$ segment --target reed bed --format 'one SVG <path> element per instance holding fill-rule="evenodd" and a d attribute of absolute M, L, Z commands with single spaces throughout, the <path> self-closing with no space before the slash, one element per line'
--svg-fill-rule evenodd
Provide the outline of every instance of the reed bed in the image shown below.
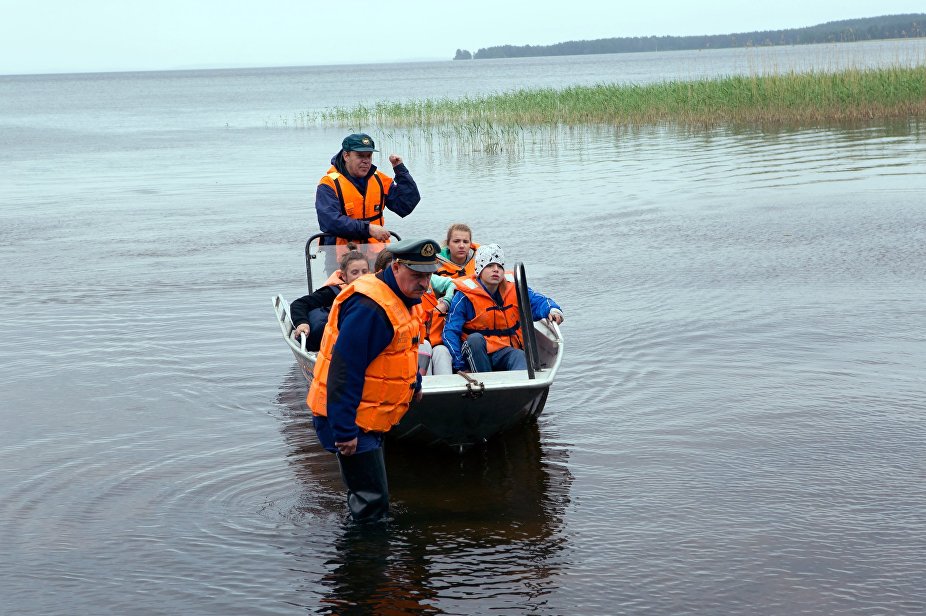
<path fill-rule="evenodd" d="M 646 85 L 603 84 L 554 89 L 519 90 L 480 97 L 378 103 L 323 111 L 316 115 L 320 124 L 357 128 L 410 128 L 447 129 L 462 136 L 469 131 L 477 141 L 481 133 L 502 142 L 522 137 L 528 127 L 598 125 L 626 126 L 664 124 L 709 127 L 724 124 L 775 124 L 802 125 L 887 118 L 926 117 L 926 67 L 920 66 L 743 76 L 693 81 L 670 81 Z"/>

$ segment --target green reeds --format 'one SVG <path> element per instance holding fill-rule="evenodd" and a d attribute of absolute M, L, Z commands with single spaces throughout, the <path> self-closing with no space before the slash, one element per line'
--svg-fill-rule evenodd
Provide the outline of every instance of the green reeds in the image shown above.
<path fill-rule="evenodd" d="M 501 147 L 521 137 L 528 127 L 564 127 L 595 124 L 621 126 L 665 124 L 708 127 L 723 124 L 774 124 L 801 125 L 886 118 L 926 117 L 926 65 L 912 67 L 892 67 L 873 69 L 849 69 L 836 72 L 817 72 L 740 76 L 692 81 L 671 81 L 646 85 L 625 85 L 605 84 L 554 89 L 520 90 L 472 98 L 387 102 L 321 111 L 317 116 L 320 124 L 350 127 L 448 129 L 475 142 L 485 142 L 481 149 L 491 149 L 493 141 Z"/>

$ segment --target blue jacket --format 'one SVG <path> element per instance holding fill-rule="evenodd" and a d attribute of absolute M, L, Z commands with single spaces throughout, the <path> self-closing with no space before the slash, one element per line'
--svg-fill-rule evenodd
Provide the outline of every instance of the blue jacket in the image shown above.
<path fill-rule="evenodd" d="M 360 403 L 367 367 L 389 345 L 394 333 L 392 326 L 384 310 L 372 299 L 357 292 L 342 304 L 339 313 L 339 334 L 332 351 L 327 380 L 327 420 L 336 442 L 348 441 L 358 436 L 360 430 L 355 422 L 357 407 Z M 376 275 L 410 308 L 421 301 L 417 299 L 408 299 L 399 289 L 390 267 Z M 416 391 L 421 388 L 419 376 L 415 387 Z M 322 445 L 328 448 L 328 444 L 323 441 Z M 321 430 L 317 430 L 321 439 Z M 319 421 L 325 417 L 317 417 Z"/>
<path fill-rule="evenodd" d="M 443 342 L 450 352 L 454 371 L 466 369 L 466 362 L 462 355 L 462 348 L 461 338 L 463 326 L 476 316 L 474 307 L 465 293 L 457 292 L 453 296 L 443 332 Z M 561 310 L 560 306 L 553 300 L 528 288 L 528 292 L 533 321 L 539 320 L 549 316 L 551 309 L 555 308 Z M 497 291 L 491 295 L 498 305 L 502 305 L 501 294 Z M 481 280 L 475 278 L 479 283 L 488 292 Z"/>
<path fill-rule="evenodd" d="M 345 239 L 362 241 L 370 238 L 369 222 L 350 218 L 343 212 L 335 191 L 325 184 L 319 184 L 316 191 L 315 206 L 320 230 Z M 420 200 L 420 194 L 416 184 L 404 163 L 393 168 L 394 180 L 385 198 L 385 207 L 403 218 L 412 212 Z M 367 183 L 378 168 L 374 164 L 365 178 L 356 178 L 347 173 L 343 161 L 341 150 L 331 160 L 331 164 L 365 196 Z M 322 244 L 333 244 L 333 241 L 327 241 Z"/>

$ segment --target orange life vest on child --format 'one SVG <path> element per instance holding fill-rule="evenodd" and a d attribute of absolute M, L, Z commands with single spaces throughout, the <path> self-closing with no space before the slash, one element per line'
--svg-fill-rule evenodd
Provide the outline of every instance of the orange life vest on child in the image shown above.
<path fill-rule="evenodd" d="M 470 333 L 480 333 L 485 337 L 487 353 L 492 353 L 506 346 L 522 349 L 523 345 L 520 328 L 518 303 L 512 275 L 508 272 L 498 288 L 503 303 L 498 305 L 474 276 L 454 280 L 456 288 L 469 299 L 475 309 L 475 317 L 464 324 L 462 329 L 463 339 Z"/>
<path fill-rule="evenodd" d="M 323 286 L 327 286 L 336 287 L 337 291 L 341 291 L 346 284 L 340 269 L 331 274 L 326 281 Z"/>
<path fill-rule="evenodd" d="M 462 278 L 468 276 L 475 276 L 475 250 L 480 246 L 475 243 L 471 243 L 470 248 L 474 253 L 472 257 L 462 266 L 452 262 L 439 261 L 439 268 L 435 273 L 442 276 L 453 278 Z"/>
<path fill-rule="evenodd" d="M 328 186 L 334 191 L 341 205 L 342 212 L 350 218 L 384 226 L 383 213 L 385 206 L 385 197 L 391 186 L 393 179 L 378 170 L 368 179 L 365 195 L 360 193 L 353 183 L 346 178 L 332 165 L 329 169 L 327 174 L 321 178 L 319 184 Z M 349 240 L 338 237 L 335 244 L 343 245 L 349 242 L 360 243 L 381 243 L 373 237 L 363 240 Z"/>
<path fill-rule="evenodd" d="M 442 335 L 444 324 L 446 319 L 446 315 L 436 309 L 439 300 L 430 287 L 427 292 L 422 295 L 421 303 L 414 306 L 413 312 L 421 322 L 421 327 L 419 340 L 427 340 L 431 343 L 432 347 L 442 344 Z"/>
<path fill-rule="evenodd" d="M 394 330 L 393 338 L 387 347 L 371 362 L 367 369 L 360 402 L 356 412 L 356 424 L 365 431 L 386 432 L 400 420 L 407 410 L 412 397 L 417 373 L 417 351 L 420 322 L 411 313 L 399 297 L 382 281 L 374 276 L 367 275 L 360 277 L 344 288 L 334 301 L 317 356 L 312 383 L 305 402 L 315 415 L 327 416 L 327 381 L 332 352 L 339 334 L 338 321 L 340 308 L 344 301 L 356 293 L 360 293 L 370 298 L 383 308 Z"/>

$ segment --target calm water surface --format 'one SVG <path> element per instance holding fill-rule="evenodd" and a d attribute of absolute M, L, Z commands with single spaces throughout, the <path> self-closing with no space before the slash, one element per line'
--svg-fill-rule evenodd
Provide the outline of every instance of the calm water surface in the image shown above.
<path fill-rule="evenodd" d="M 527 266 L 531 284 L 565 306 L 567 355 L 540 422 L 462 457 L 392 448 L 386 452 L 396 519 L 386 528 L 364 533 L 348 525 L 336 462 L 317 445 L 303 401 L 306 387 L 273 321 L 270 299 L 278 291 L 291 300 L 304 292 L 302 244 L 316 228 L 311 195 L 346 129 L 282 126 L 296 112 L 356 102 L 361 86 L 375 99 L 490 92 L 514 87 L 697 76 L 814 63 L 899 61 L 923 56 L 922 43 L 787 49 L 762 57 L 733 51 L 353 67 L 0 78 L 0 510 L 0 612 L 7 614 L 124 614 L 485 613 L 524 614 L 926 614 L 926 332 L 926 126 L 911 122 L 805 130 L 684 132 L 666 128 L 577 130 L 494 153 L 438 147 L 392 132 L 379 140 L 384 150 L 403 153 L 425 197 L 412 217 L 386 220 L 401 236 L 439 236 L 451 221 L 466 220 L 479 241 L 496 241 Z"/>

